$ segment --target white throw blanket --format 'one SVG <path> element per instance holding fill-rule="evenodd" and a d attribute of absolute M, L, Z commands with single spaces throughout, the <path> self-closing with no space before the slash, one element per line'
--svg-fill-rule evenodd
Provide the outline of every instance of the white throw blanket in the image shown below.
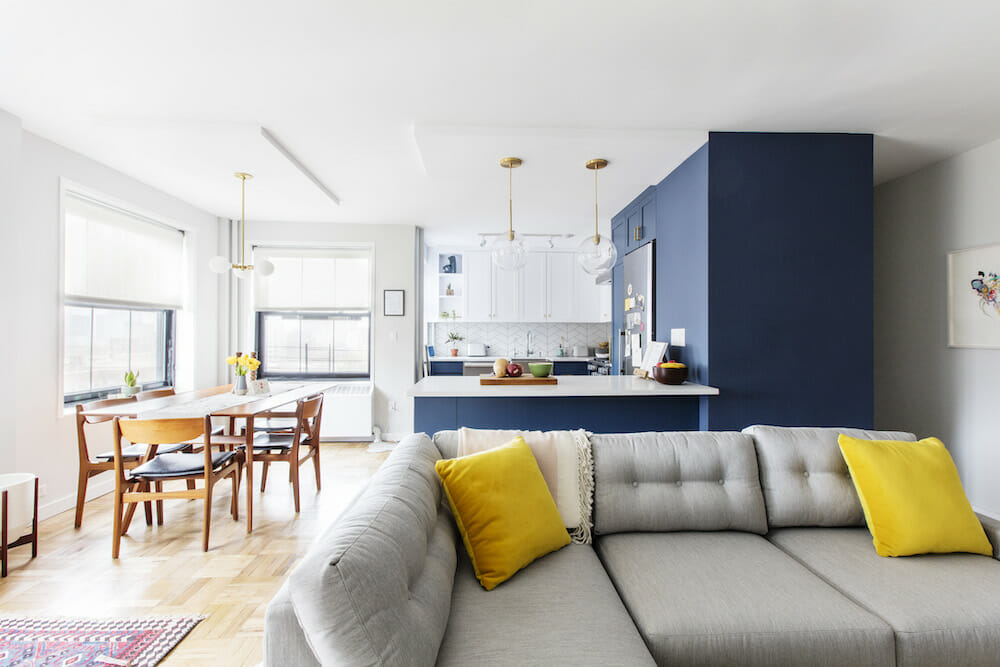
<path fill-rule="evenodd" d="M 591 529 L 593 482 L 593 464 L 589 439 L 585 430 L 565 431 L 545 431 L 493 430 L 471 429 L 459 428 L 458 456 L 466 456 L 501 446 L 521 435 L 531 449 L 573 541 L 577 543 L 588 544 L 592 541 Z"/>

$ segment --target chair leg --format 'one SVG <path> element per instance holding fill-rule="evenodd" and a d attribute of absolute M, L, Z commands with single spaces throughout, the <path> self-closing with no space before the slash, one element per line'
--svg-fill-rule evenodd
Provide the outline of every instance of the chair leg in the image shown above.
<path fill-rule="evenodd" d="M 144 508 L 144 512 L 147 526 L 153 526 L 152 501 L 145 501 L 143 504 Z M 142 490 L 147 492 L 150 491 L 150 486 L 148 482 L 142 485 Z"/>
<path fill-rule="evenodd" d="M 208 550 L 210 527 L 212 495 L 213 487 L 210 483 L 206 483 L 204 502 L 203 535 L 203 551 L 207 552 Z"/>
<path fill-rule="evenodd" d="M 321 491 L 321 479 L 320 456 L 320 451 L 318 443 L 317 445 L 313 447 L 313 461 L 315 473 L 317 491 Z"/>
<path fill-rule="evenodd" d="M 114 506 L 113 538 L 112 555 L 113 559 L 119 558 L 120 543 L 123 530 L 123 519 L 122 515 L 123 509 L 122 496 L 117 490 L 115 491 Z"/>
<path fill-rule="evenodd" d="M 299 514 L 300 508 L 299 477 L 299 465 L 298 461 L 290 461 L 290 474 L 293 492 L 295 512 Z"/>
<path fill-rule="evenodd" d="M 269 461 L 264 460 L 262 470 L 261 486 L 261 490 L 262 494 L 265 491 L 267 478 L 269 467 Z"/>
<path fill-rule="evenodd" d="M 188 490 L 194 490 L 196 487 L 195 482 L 193 479 L 190 479 L 186 480 L 186 485 Z"/>
<path fill-rule="evenodd" d="M 164 508 L 163 499 L 156 500 L 157 525 L 163 525 L 163 514 Z M 158 481 L 155 485 L 156 492 L 161 493 L 163 489 L 163 483 Z"/>
<path fill-rule="evenodd" d="M 238 509 L 239 482 L 238 471 L 234 470 L 231 474 L 232 478 L 232 497 L 231 508 L 233 519 L 237 521 L 239 520 Z"/>
<path fill-rule="evenodd" d="M 86 469 L 81 468 L 78 479 L 78 489 L 76 505 L 75 522 L 75 528 L 80 528 L 82 524 L 82 519 L 84 506 L 86 499 L 86 492 L 88 484 L 89 476 Z"/>
<path fill-rule="evenodd" d="M 136 511 L 138 504 L 136 503 L 128 503 L 128 507 L 125 513 L 124 517 L 122 521 L 122 534 L 126 533 L 130 526 L 133 517 Z"/>

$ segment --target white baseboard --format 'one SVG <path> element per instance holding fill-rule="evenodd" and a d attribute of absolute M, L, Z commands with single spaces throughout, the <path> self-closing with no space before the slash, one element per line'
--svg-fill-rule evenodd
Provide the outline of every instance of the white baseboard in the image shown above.
<path fill-rule="evenodd" d="M 76 492 L 47 500 L 40 499 L 38 511 L 39 520 L 44 520 L 65 511 L 75 509 L 76 501 Z M 87 491 L 87 502 L 114 491 L 113 477 L 109 476 L 107 480 L 101 479 L 91 479 L 88 484 Z"/>

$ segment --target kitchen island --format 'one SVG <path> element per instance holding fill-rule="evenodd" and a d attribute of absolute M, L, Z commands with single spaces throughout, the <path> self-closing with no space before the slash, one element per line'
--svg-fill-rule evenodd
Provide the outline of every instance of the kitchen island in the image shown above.
<path fill-rule="evenodd" d="M 501 386 L 479 385 L 479 377 L 433 376 L 421 379 L 407 393 L 414 398 L 414 431 L 431 433 L 465 426 L 475 428 L 503 428 L 541 430 L 582 428 L 599 433 L 629 432 L 653 430 L 699 430 L 700 404 L 720 392 L 717 388 L 697 384 L 667 385 L 631 376 L 560 376 L 556 385 Z"/>

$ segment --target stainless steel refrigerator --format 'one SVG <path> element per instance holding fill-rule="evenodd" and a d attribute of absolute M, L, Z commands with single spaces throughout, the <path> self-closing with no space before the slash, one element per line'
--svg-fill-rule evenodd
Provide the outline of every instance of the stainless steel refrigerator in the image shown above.
<path fill-rule="evenodd" d="M 615 288 L 623 290 L 624 314 L 618 349 L 620 357 L 619 367 L 621 372 L 631 376 L 633 369 L 640 366 L 647 344 L 655 339 L 654 252 L 654 240 L 625 255 L 623 262 L 623 284 Z"/>

